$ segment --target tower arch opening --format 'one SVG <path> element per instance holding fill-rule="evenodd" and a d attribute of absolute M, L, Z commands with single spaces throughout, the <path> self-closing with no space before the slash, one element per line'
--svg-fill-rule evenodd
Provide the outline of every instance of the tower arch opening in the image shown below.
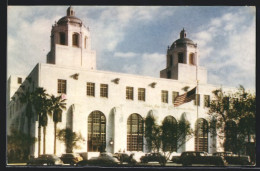
<path fill-rule="evenodd" d="M 194 53 L 190 53 L 189 56 L 189 64 L 192 65 L 196 65 L 195 58 L 195 54 Z"/>
<path fill-rule="evenodd" d="M 77 33 L 73 33 L 72 38 L 72 46 L 77 47 L 79 47 L 79 34 Z"/>
<path fill-rule="evenodd" d="M 181 52 L 179 52 L 178 55 L 178 63 L 184 63 L 184 54 Z"/>
<path fill-rule="evenodd" d="M 65 42 L 65 33 L 64 32 L 60 32 L 59 35 L 59 44 L 63 45 L 67 44 Z"/>

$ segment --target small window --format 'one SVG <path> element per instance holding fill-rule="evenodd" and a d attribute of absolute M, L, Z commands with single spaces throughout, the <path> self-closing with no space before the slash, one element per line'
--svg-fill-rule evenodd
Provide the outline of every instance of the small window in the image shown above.
<path fill-rule="evenodd" d="M 177 92 L 173 91 L 172 94 L 172 103 L 176 102 L 175 101 L 175 99 L 178 95 L 179 97 L 179 92 Z"/>
<path fill-rule="evenodd" d="M 100 84 L 100 97 L 108 97 L 108 85 L 106 84 Z"/>
<path fill-rule="evenodd" d="M 184 58 L 183 53 L 178 53 L 178 63 L 184 63 Z"/>
<path fill-rule="evenodd" d="M 58 93 L 62 93 L 66 94 L 66 80 L 58 79 Z"/>
<path fill-rule="evenodd" d="M 194 102 L 194 105 L 200 106 L 200 95 L 198 94 L 196 94 Z"/>
<path fill-rule="evenodd" d="M 164 90 L 162 90 L 161 93 L 161 101 L 164 103 L 168 103 L 168 91 Z"/>
<path fill-rule="evenodd" d="M 133 100 L 133 87 L 126 87 L 126 99 Z"/>
<path fill-rule="evenodd" d="M 20 77 L 19 76 L 17 80 L 18 84 L 21 84 L 22 82 L 22 78 Z"/>
<path fill-rule="evenodd" d="M 95 83 L 88 82 L 87 85 L 87 96 L 95 96 Z"/>
<path fill-rule="evenodd" d="M 64 32 L 60 32 L 60 43 L 61 45 L 65 45 L 65 33 Z"/>
<path fill-rule="evenodd" d="M 76 33 L 74 33 L 72 37 L 72 42 L 73 44 L 71 45 L 78 47 L 79 47 L 79 35 Z"/>
<path fill-rule="evenodd" d="M 145 88 L 138 88 L 138 100 L 143 101 L 145 101 Z"/>
<path fill-rule="evenodd" d="M 210 107 L 210 96 L 208 95 L 204 95 L 204 107 Z"/>

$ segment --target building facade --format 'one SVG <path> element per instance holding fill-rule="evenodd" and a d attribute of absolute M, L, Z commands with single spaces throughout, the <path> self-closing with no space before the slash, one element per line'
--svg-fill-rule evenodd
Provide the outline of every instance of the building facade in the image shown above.
<path fill-rule="evenodd" d="M 59 95 L 66 99 L 66 105 L 67 109 L 63 111 L 62 120 L 57 125 L 57 129 L 70 128 L 75 132 L 80 133 L 84 139 L 80 144 L 80 148 L 73 151 L 78 152 L 88 152 L 89 157 L 97 155 L 100 149 L 104 149 L 108 152 L 114 153 L 119 151 L 132 152 L 138 154 L 142 154 L 149 151 L 147 147 L 144 132 L 145 127 L 144 122 L 145 118 L 150 115 L 154 116 L 159 125 L 167 117 L 177 122 L 183 119 L 187 120 L 190 124 L 193 130 L 199 129 L 206 133 L 199 137 L 194 136 L 178 149 L 175 151 L 178 153 L 189 150 L 191 151 L 195 150 L 206 151 L 210 153 L 221 150 L 220 141 L 217 137 L 212 136 L 208 130 L 210 121 L 215 118 L 210 118 L 207 113 L 209 108 L 210 101 L 213 97 L 212 91 L 221 87 L 215 85 L 207 84 L 207 70 L 199 65 L 199 50 L 197 45 L 192 40 L 188 39 L 184 28 L 180 33 L 180 37 L 168 48 L 166 56 L 167 61 L 166 68 L 160 72 L 160 78 L 96 70 L 96 55 L 95 51 L 91 49 L 91 38 L 89 29 L 85 27 L 81 20 L 76 17 L 73 9 L 70 6 L 67 10 L 67 15 L 54 24 L 51 31 L 51 49 L 47 56 L 47 63 L 38 63 L 27 77 L 17 76 L 11 76 L 8 82 L 7 131 L 10 135 L 10 128 L 14 127 L 26 133 L 28 120 L 25 115 L 25 106 L 20 103 L 18 99 L 19 92 L 26 90 L 34 90 L 38 87 L 43 87 L 48 94 Z M 191 89 L 197 86 L 196 99 L 177 107 L 174 107 L 174 101 L 177 96 L 185 93 L 183 88 L 187 86 Z M 54 124 L 52 118 L 49 116 L 46 134 L 46 154 L 54 154 Z M 36 115 L 31 122 L 31 135 L 38 138 L 38 119 Z M 38 153 L 38 141 L 31 148 L 31 155 L 36 156 L 43 153 L 43 142 L 41 141 L 41 151 Z M 65 152 L 65 144 L 57 139 L 56 154 L 60 155 Z M 222 87 L 225 92 L 230 92 L 235 91 L 235 88 Z"/>

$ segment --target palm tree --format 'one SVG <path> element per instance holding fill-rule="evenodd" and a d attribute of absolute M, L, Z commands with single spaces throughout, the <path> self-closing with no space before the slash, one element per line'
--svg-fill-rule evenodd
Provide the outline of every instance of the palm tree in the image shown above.
<path fill-rule="evenodd" d="M 19 93 L 19 100 L 21 103 L 26 105 L 25 110 L 25 114 L 27 118 L 28 122 L 27 123 L 27 128 L 29 138 L 31 135 L 31 121 L 33 114 L 33 104 L 34 94 L 27 89 L 27 91 Z M 28 147 L 27 151 L 29 156 L 30 154 L 30 146 L 28 146 Z"/>
<path fill-rule="evenodd" d="M 62 99 L 61 95 L 57 97 L 56 98 L 53 94 L 51 97 L 51 101 L 52 105 L 51 109 L 53 113 L 54 130 L 54 154 L 56 154 L 56 144 L 57 128 L 57 123 L 60 122 L 61 122 L 62 117 L 62 113 L 63 111 L 61 110 L 66 110 L 66 103 L 64 103 L 66 99 Z"/>
<path fill-rule="evenodd" d="M 40 124 L 43 128 L 43 154 L 45 154 L 46 150 L 46 128 L 48 124 L 48 116 L 52 117 L 50 116 L 52 115 L 51 108 L 51 100 L 47 98 L 48 94 L 46 97 L 46 98 L 43 99 L 42 108 L 42 110 L 40 120 Z"/>
<path fill-rule="evenodd" d="M 47 121 L 47 117 L 48 109 L 47 104 L 50 102 L 47 102 L 47 98 L 48 94 L 47 95 L 46 90 L 40 87 L 36 89 L 34 93 L 34 107 L 36 112 L 38 116 L 38 123 L 39 121 L 38 128 L 38 156 L 40 155 L 41 147 L 41 126 L 45 127 L 45 131 L 46 131 Z M 44 154 L 45 152 L 45 134 L 44 136 Z"/>

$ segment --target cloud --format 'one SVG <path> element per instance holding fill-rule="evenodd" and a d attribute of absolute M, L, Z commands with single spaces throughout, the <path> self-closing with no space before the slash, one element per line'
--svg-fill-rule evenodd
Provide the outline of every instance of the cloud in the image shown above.
<path fill-rule="evenodd" d="M 154 53 L 148 54 L 149 53 L 144 53 L 142 56 L 142 67 L 140 73 L 141 75 L 154 76 L 159 77 L 160 69 L 161 71 L 164 67 L 165 69 L 166 62 L 166 58 L 165 54 Z"/>
<path fill-rule="evenodd" d="M 138 74 L 139 71 L 138 68 L 137 64 L 125 64 L 124 66 L 123 64 L 122 70 L 124 73 L 137 74 Z"/>
<path fill-rule="evenodd" d="M 125 58 L 131 58 L 139 55 L 139 54 L 132 52 L 128 52 L 124 53 L 120 52 L 115 52 L 114 55 L 114 57 Z"/>
<path fill-rule="evenodd" d="M 226 84 L 230 86 L 235 86 L 241 84 L 248 88 L 254 88 L 255 82 L 255 56 L 256 58 L 255 49 L 255 17 L 248 19 L 243 15 L 243 11 L 239 10 L 236 12 L 228 12 L 217 18 L 212 19 L 209 23 L 201 28 L 202 31 L 195 33 L 195 38 L 200 48 L 201 63 L 207 66 L 209 82 L 215 84 L 220 84 L 218 83 Z"/>

